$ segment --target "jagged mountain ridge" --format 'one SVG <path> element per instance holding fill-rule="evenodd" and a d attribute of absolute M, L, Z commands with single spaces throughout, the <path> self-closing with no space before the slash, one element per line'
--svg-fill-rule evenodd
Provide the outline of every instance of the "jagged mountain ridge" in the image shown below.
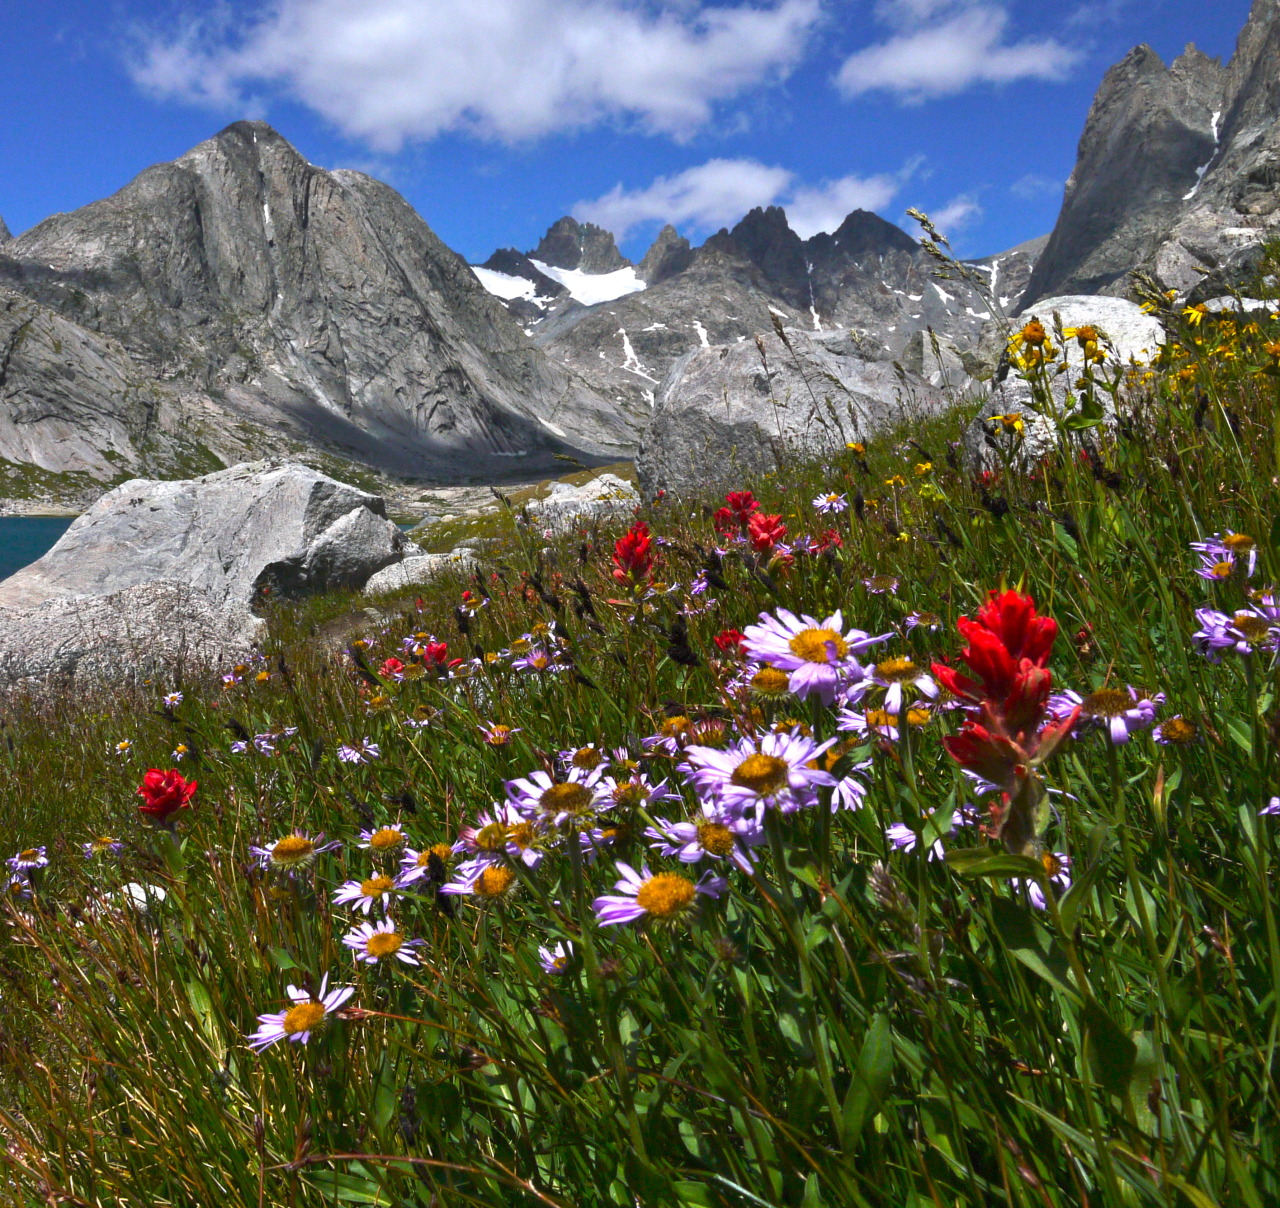
<path fill-rule="evenodd" d="M 650 405 L 669 368 L 684 354 L 705 344 L 733 344 L 772 330 L 775 322 L 805 327 L 875 360 L 901 356 L 915 333 L 931 330 L 964 343 L 974 339 L 990 312 L 968 283 L 935 281 L 935 266 L 911 235 L 874 213 L 855 209 L 836 230 L 803 240 L 791 229 L 782 207 L 755 208 L 733 227 L 720 230 L 695 249 L 671 226 L 664 227 L 639 265 L 637 276 L 647 287 L 586 307 L 565 291 L 553 293 L 531 285 L 525 296 L 508 298 L 507 305 L 521 318 L 535 343 L 622 405 Z M 1034 242 L 969 265 L 1006 306 L 1022 293 L 1042 242 Z M 533 281 L 534 259 L 504 250 L 480 266 Z M 572 219 L 562 219 L 552 230 L 563 229 Z M 510 293 L 513 282 L 496 283 Z"/>
<path fill-rule="evenodd" d="M 1160 285 L 1186 293 L 1196 289 L 1206 271 L 1216 274 L 1218 290 L 1233 283 L 1231 263 L 1247 258 L 1275 229 L 1280 201 L 1280 6 L 1275 0 L 1255 0 L 1230 62 L 1225 66 L 1191 46 L 1167 68 L 1150 47 L 1140 45 L 1106 75 L 1091 107 L 1058 221 L 1025 293 L 1025 305 L 1054 293 L 1097 292 L 1124 296 L 1132 293 L 1132 273 L 1140 270 L 1153 276 Z"/>
<path fill-rule="evenodd" d="M 506 476 L 515 461 L 534 470 L 552 467 L 555 452 L 611 459 L 630 451 L 638 435 L 638 417 L 627 415 L 532 346 L 513 319 L 393 189 L 358 172 L 318 169 L 264 123 L 238 122 L 173 162 L 148 168 L 117 194 L 70 214 L 56 215 L 0 247 L 0 456 L 55 472 L 83 472 L 104 481 L 124 471 L 170 472 L 199 449 L 207 462 L 288 445 L 311 445 L 395 474 L 443 479 Z M 77 403 L 41 387 L 58 368 L 92 382 L 94 374 L 66 359 L 68 340 L 51 335 L 42 355 L 31 334 L 58 322 L 75 326 L 78 347 L 92 348 L 163 423 L 151 429 L 178 433 L 172 441 L 136 437 L 115 388 L 99 389 Z M 90 457 L 85 443 L 111 451 Z"/>

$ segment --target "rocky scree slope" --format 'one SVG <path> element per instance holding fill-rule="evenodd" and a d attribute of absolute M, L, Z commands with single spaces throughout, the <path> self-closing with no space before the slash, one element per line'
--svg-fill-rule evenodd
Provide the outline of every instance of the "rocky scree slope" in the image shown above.
<path fill-rule="evenodd" d="M 1226 67 L 1191 46 L 1167 68 L 1151 48 L 1141 45 L 1105 75 L 1087 120 L 1059 219 L 1027 287 L 1023 306 L 1054 294 L 1087 293 L 1132 295 L 1131 275 L 1136 269 L 1153 275 L 1161 286 L 1206 297 L 1246 283 L 1258 261 L 1257 248 L 1274 234 L 1280 208 L 1280 5 L 1276 0 L 1256 0 L 1232 58 Z"/>
<path fill-rule="evenodd" d="M 82 472 L 102 482 L 145 467 L 162 473 L 229 460 L 249 449 L 315 446 L 390 473 L 448 479 L 509 474 L 515 457 L 524 469 L 549 468 L 557 451 L 614 459 L 636 445 L 638 422 L 532 346 L 510 316 L 394 190 L 358 172 L 318 169 L 264 123 L 238 122 L 174 162 L 150 167 L 116 195 L 69 214 L 55 216 L 0 247 L 0 304 L 8 314 L 0 339 L 0 456 L 54 473 Z M 88 380 L 78 394 L 49 388 L 59 372 L 69 381 Z M 111 366 L 110 384 L 96 384 L 102 363 Z"/>

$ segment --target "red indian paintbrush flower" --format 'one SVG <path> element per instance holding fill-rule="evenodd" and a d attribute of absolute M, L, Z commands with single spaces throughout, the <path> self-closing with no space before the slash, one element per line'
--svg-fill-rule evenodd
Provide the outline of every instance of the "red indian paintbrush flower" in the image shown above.
<path fill-rule="evenodd" d="M 747 526 L 750 543 L 753 549 L 759 552 L 767 552 L 773 550 L 786 534 L 787 530 L 779 514 L 765 514 L 761 512 L 755 512 L 750 516 Z"/>
<path fill-rule="evenodd" d="M 1033 771 L 1054 752 L 1074 726 L 1078 712 L 1049 724 L 1046 708 L 1052 685 L 1052 672 L 1046 667 L 1058 629 L 1054 619 L 1037 615 L 1033 598 L 1013 590 L 992 593 L 975 618 L 961 617 L 956 626 L 969 643 L 960 655 L 973 677 L 944 664 L 933 663 L 933 673 L 942 685 L 968 705 L 968 716 L 958 733 L 943 739 L 948 752 L 962 767 L 1001 789 L 1004 803 L 993 813 L 999 821 L 994 831 L 1009 850 L 1024 854 L 1035 852 L 1043 824 L 1045 788 Z"/>
<path fill-rule="evenodd" d="M 159 823 L 167 823 L 172 815 L 180 810 L 190 808 L 190 801 L 197 788 L 197 781 L 188 782 L 175 768 L 164 771 L 153 768 L 147 771 L 137 793 L 145 801 L 137 807 L 141 813 Z"/>
<path fill-rule="evenodd" d="M 619 582 L 625 584 L 639 584 L 648 578 L 653 566 L 652 538 L 647 525 L 644 521 L 638 521 L 616 542 L 612 558 L 614 565 L 613 577 Z"/>

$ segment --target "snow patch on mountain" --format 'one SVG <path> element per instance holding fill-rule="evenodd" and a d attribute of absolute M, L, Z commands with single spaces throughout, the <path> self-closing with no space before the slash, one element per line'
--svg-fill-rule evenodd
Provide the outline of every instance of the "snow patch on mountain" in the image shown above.
<path fill-rule="evenodd" d="M 638 277 L 634 268 L 629 266 L 609 273 L 590 273 L 575 269 L 562 269 L 535 259 L 531 261 L 541 273 L 565 286 L 573 299 L 586 306 L 605 303 L 645 289 L 647 284 Z"/>
<path fill-rule="evenodd" d="M 489 293 L 505 300 L 520 298 L 532 299 L 536 291 L 535 283 L 523 277 L 513 276 L 478 266 L 471 266 L 471 270 L 483 286 Z"/>

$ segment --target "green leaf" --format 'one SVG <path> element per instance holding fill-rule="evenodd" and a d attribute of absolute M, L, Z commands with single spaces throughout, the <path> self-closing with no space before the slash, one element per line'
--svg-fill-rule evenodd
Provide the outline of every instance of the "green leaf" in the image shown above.
<path fill-rule="evenodd" d="M 1039 862 L 1028 857 L 1016 855 L 988 847 L 973 849 L 962 849 L 946 852 L 946 861 L 959 875 L 967 877 L 990 877 L 994 878 L 1023 877 L 1044 878 L 1045 870 Z"/>
<path fill-rule="evenodd" d="M 1007 950 L 1020 963 L 1057 989 L 1064 991 L 1077 1001 L 1081 998 L 1078 989 L 1070 979 L 1069 963 L 1061 951 L 1038 927 L 1029 910 L 1003 898 L 994 898 L 990 904 L 993 922 Z"/>
<path fill-rule="evenodd" d="M 298 964 L 285 949 L 278 947 L 271 947 L 269 953 L 272 963 L 276 969 L 281 971 L 298 968 Z"/>
<path fill-rule="evenodd" d="M 865 1037 L 856 1067 L 842 1109 L 843 1146 L 847 1152 L 853 1147 L 863 1129 L 876 1112 L 888 1092 L 894 1064 L 893 1036 L 887 1015 L 879 1013 L 873 1019 Z"/>
<path fill-rule="evenodd" d="M 1089 863 L 1081 874 L 1074 878 L 1071 886 L 1058 904 L 1063 929 L 1069 936 L 1074 930 L 1079 913 L 1088 901 L 1093 889 L 1106 867 L 1110 857 L 1104 848 L 1110 829 L 1103 823 L 1094 828 L 1088 839 L 1088 846 L 1093 854 Z"/>
<path fill-rule="evenodd" d="M 1088 1036 L 1092 1071 L 1097 1082 L 1112 1094 L 1122 1096 L 1128 1093 L 1136 1064 L 1137 1046 L 1132 1039 L 1092 998 L 1084 1003 L 1083 1014 L 1085 1027 Z"/>

